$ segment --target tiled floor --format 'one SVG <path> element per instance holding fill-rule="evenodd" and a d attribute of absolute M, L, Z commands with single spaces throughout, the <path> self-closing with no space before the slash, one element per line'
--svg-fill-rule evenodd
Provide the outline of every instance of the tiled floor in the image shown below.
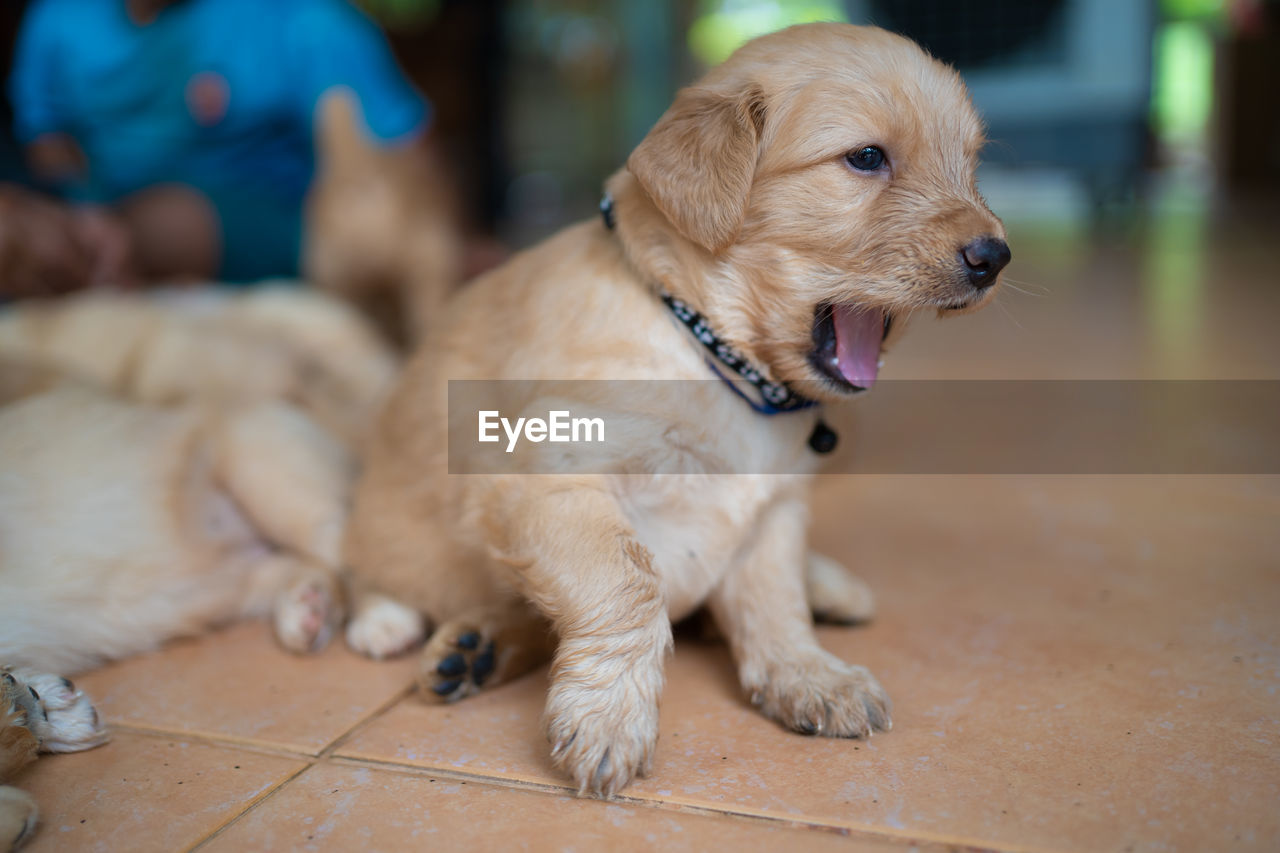
<path fill-rule="evenodd" d="M 43 824 L 31 850 L 354 849 L 707 850 L 977 848 L 1005 850 L 1275 850 L 1280 838 L 1280 476 L 867 476 L 825 478 L 816 492 L 814 534 L 817 546 L 854 567 L 879 593 L 880 615 L 869 627 L 821 630 L 829 649 L 872 668 L 895 700 L 895 729 L 868 742 L 815 739 L 786 733 L 752 711 L 739 695 L 727 653 L 718 645 L 682 636 L 670 664 L 654 771 L 613 802 L 576 799 L 551 765 L 538 727 L 546 673 L 539 673 L 452 707 L 424 706 L 410 692 L 410 662 L 370 663 L 337 648 L 304 660 L 276 650 L 265 627 L 248 624 L 81 678 L 115 728 L 113 743 L 93 752 L 44 758 L 20 780 L 42 804 Z M 1279 378 L 1277 245 L 1258 222 L 1206 232 L 1174 220 L 1107 242 L 1069 233 L 1015 236 L 1014 280 L 1031 294 L 1008 292 L 999 306 L 973 318 L 919 325 L 890 360 L 886 376 Z"/>

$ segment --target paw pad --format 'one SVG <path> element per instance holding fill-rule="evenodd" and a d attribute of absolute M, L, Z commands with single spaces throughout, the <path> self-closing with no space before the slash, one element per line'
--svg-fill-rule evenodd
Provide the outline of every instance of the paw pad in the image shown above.
<path fill-rule="evenodd" d="M 424 667 L 425 685 L 432 693 L 448 701 L 453 701 L 475 692 L 494 672 L 496 665 L 496 652 L 494 642 L 483 643 L 482 637 L 476 632 L 468 631 L 457 636 L 452 643 L 453 649 L 442 656 L 434 667 Z"/>

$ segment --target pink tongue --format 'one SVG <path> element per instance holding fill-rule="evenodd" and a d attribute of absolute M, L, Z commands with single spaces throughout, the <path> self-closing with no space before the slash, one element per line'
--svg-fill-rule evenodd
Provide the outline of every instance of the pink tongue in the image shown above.
<path fill-rule="evenodd" d="M 839 369 L 843 377 L 853 385 L 863 388 L 873 387 L 877 377 L 884 330 L 884 314 L 880 310 L 861 307 L 847 307 L 837 305 L 834 309 L 834 321 L 836 340 L 836 352 Z"/>

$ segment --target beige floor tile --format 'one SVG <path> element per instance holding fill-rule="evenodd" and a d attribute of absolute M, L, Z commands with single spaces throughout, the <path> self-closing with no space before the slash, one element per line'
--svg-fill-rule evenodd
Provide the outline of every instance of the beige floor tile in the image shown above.
<path fill-rule="evenodd" d="M 1275 760 L 1280 742 L 1280 530 L 1274 480 L 1187 478 L 868 478 L 829 480 L 818 490 L 816 540 L 824 549 L 858 568 L 880 593 L 881 614 L 871 627 L 822 631 L 827 647 L 874 670 L 896 701 L 894 731 L 866 743 L 795 737 L 759 717 L 739 698 L 728 656 L 716 646 L 684 641 L 671 662 L 654 773 L 626 790 L 632 796 L 1013 847 L 1076 849 L 1240 846 L 1266 850 L 1280 844 L 1280 767 Z M 449 708 L 430 707 L 407 699 L 342 747 L 341 754 L 564 784 L 548 762 L 538 723 L 546 677 L 537 675 Z"/>
<path fill-rule="evenodd" d="M 35 797 L 40 811 L 40 824 L 32 843 L 23 851 L 130 851 L 134 853 L 181 850 L 192 846 L 242 811 L 246 806 L 306 766 L 296 760 L 210 746 L 181 740 L 117 732 L 109 744 L 88 752 L 42 757 L 14 782 Z"/>
<path fill-rule="evenodd" d="M 552 768 L 547 756 L 549 748 L 541 732 L 540 719 L 547 686 L 545 669 L 453 705 L 444 706 L 425 703 L 414 696 L 405 699 L 339 746 L 334 754 L 339 757 L 385 761 L 503 778 L 568 785 Z"/>
<path fill-rule="evenodd" d="M 77 679 L 78 684 L 95 699 L 100 712 L 111 723 L 233 739 L 314 754 L 392 699 L 412 681 L 409 661 L 374 663 L 350 653 L 338 639 L 320 655 L 295 656 L 278 647 L 265 623 L 249 623 L 225 630 L 198 641 L 177 642 L 156 653 L 138 657 Z"/>
<path fill-rule="evenodd" d="M 741 853 L 787 849 L 810 851 L 889 851 L 906 849 L 889 841 L 845 836 L 817 828 L 799 828 L 722 816 L 707 816 L 638 805 L 582 800 L 570 796 L 535 792 L 349 766 L 318 764 L 215 838 L 204 849 L 210 851 L 273 850 L 387 850 L 636 851 L 649 850 L 682 851 L 731 850 Z"/>

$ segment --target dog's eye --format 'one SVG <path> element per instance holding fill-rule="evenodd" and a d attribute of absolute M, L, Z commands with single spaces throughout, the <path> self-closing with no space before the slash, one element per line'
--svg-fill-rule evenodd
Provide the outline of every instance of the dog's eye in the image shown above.
<path fill-rule="evenodd" d="M 852 152 L 845 156 L 850 165 L 857 170 L 867 172 L 874 172 L 881 168 L 886 162 L 886 156 L 880 148 L 873 146 L 868 146 Z"/>

